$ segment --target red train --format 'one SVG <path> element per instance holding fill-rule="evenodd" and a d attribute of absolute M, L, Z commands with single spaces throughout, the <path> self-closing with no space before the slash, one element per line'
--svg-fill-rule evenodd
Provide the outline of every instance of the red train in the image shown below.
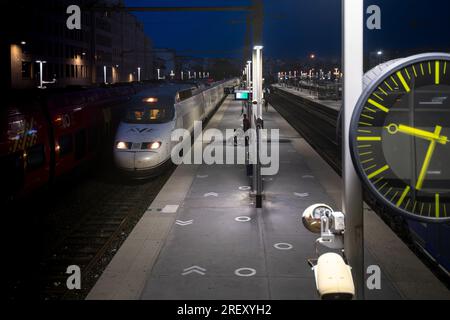
<path fill-rule="evenodd" d="M 0 160 L 1 194 L 3 198 L 10 199 L 19 198 L 42 186 L 46 185 L 84 163 L 88 163 L 98 156 L 102 146 L 109 142 L 113 137 L 121 116 L 122 111 L 126 106 L 129 99 L 147 85 L 130 84 L 107 87 L 20 91 L 7 93 L 6 104 L 0 108 Z"/>

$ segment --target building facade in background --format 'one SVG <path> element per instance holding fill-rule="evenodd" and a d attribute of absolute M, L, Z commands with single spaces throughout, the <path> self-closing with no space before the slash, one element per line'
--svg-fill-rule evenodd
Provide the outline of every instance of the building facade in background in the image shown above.
<path fill-rule="evenodd" d="M 46 61 L 43 65 L 43 79 L 46 81 L 57 80 L 49 86 L 85 85 L 135 81 L 153 79 L 155 74 L 151 39 L 145 35 L 143 25 L 135 16 L 127 12 L 113 11 L 106 12 L 89 10 L 91 6 L 106 6 L 123 5 L 122 1 L 114 0 L 105 1 L 41 0 L 32 11 L 26 4 L 8 4 L 10 14 L 17 18 L 17 25 L 6 31 L 6 36 L 2 41 L 3 52 L 7 55 L 10 62 L 3 80 L 10 88 L 27 88 L 39 86 L 39 64 L 35 61 Z M 67 6 L 77 3 L 82 9 L 81 30 L 69 30 L 66 25 L 66 21 L 69 16 L 66 12 Z"/>

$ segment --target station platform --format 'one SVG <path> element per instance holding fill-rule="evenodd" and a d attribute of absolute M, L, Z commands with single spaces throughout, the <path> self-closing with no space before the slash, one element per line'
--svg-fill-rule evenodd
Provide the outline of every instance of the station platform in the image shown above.
<path fill-rule="evenodd" d="M 255 209 L 254 201 L 248 189 L 251 184 L 244 165 L 179 165 L 108 266 L 87 298 L 91 300 L 104 299 L 146 299 L 158 300 L 231 299 L 235 300 L 280 299 L 293 300 L 318 299 L 313 273 L 307 263 L 307 259 L 316 257 L 314 243 L 318 236 L 307 231 L 301 223 L 301 215 L 304 209 L 315 203 L 326 203 L 339 210 L 341 185 L 340 179 L 304 140 L 273 108 L 269 106 L 269 111 L 263 113 L 266 129 L 280 129 L 280 168 L 277 175 L 264 177 L 264 197 L 262 209 Z M 365 265 L 378 265 L 381 269 L 381 290 L 366 290 L 366 299 L 450 299 L 450 293 L 373 212 L 366 209 L 365 214 Z M 228 97 L 210 121 L 206 129 L 215 128 L 222 130 L 241 127 L 241 103 Z M 232 142 L 226 142 L 228 148 L 233 148 Z"/>
<path fill-rule="evenodd" d="M 342 101 L 338 100 L 324 100 L 318 99 L 317 94 L 311 94 L 310 90 L 306 90 L 301 88 L 297 88 L 289 86 L 283 86 L 279 84 L 274 84 L 273 87 L 295 95 L 300 97 L 311 101 L 328 107 L 337 111 L 339 111 L 340 110 L 342 105 Z"/>

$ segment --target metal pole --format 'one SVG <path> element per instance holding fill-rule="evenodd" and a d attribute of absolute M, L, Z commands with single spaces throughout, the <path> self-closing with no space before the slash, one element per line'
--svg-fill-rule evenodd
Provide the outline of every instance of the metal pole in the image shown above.
<path fill-rule="evenodd" d="M 257 100 L 257 86 L 256 82 L 257 82 L 256 76 L 257 72 L 256 67 L 257 67 L 256 56 L 256 50 L 252 50 L 252 60 L 249 64 L 250 70 L 249 75 L 250 81 L 252 88 L 251 115 L 251 126 L 256 132 L 256 137 L 253 137 L 256 139 L 252 145 L 253 150 L 255 156 L 253 166 L 253 192 L 256 197 L 257 193 L 258 175 L 257 173 L 258 156 L 258 136 L 256 124 L 257 114 L 257 104 L 252 103 Z"/>
<path fill-rule="evenodd" d="M 262 186 L 261 165 L 260 161 L 261 139 L 262 119 L 262 46 L 255 46 L 254 51 L 254 61 L 253 92 L 257 94 L 254 97 L 254 99 L 257 103 L 255 107 L 256 111 L 255 118 L 257 120 L 256 127 L 257 137 L 256 168 L 256 208 L 262 208 Z"/>
<path fill-rule="evenodd" d="M 353 111 L 359 97 L 362 92 L 363 80 L 363 19 L 364 11 L 363 0 L 342 0 L 342 42 L 342 60 L 343 72 L 344 76 L 343 89 L 343 106 L 344 110 L 342 119 L 343 135 L 342 139 L 343 153 L 342 175 L 343 187 L 342 207 L 345 214 L 346 227 L 344 241 L 344 253 L 351 267 L 355 283 L 356 295 L 356 299 L 364 299 L 364 284 L 365 280 L 364 263 L 364 239 L 362 193 L 360 181 L 353 166 L 350 154 L 349 145 L 349 138 L 350 124 Z"/>
<path fill-rule="evenodd" d="M 40 69 L 40 84 L 39 88 L 43 88 L 43 62 L 41 61 L 39 61 Z"/>
<path fill-rule="evenodd" d="M 142 81 L 141 80 L 141 68 L 140 67 L 136 68 L 138 69 L 138 82 Z"/>

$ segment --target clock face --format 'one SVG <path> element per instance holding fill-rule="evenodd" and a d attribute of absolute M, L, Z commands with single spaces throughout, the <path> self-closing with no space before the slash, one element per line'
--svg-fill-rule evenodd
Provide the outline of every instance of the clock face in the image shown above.
<path fill-rule="evenodd" d="M 392 210 L 422 221 L 450 221 L 450 54 L 429 54 L 408 58 L 395 63 L 374 82 L 367 89 L 358 102 L 352 118 L 350 144 L 353 161 L 359 176 L 369 191 Z"/>

